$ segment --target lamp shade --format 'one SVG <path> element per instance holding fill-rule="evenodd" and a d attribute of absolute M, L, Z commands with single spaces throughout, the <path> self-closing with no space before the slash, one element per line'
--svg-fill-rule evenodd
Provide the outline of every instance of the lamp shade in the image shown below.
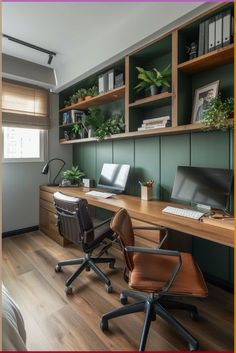
<path fill-rule="evenodd" d="M 49 167 L 49 163 L 46 163 L 43 168 L 41 173 L 46 175 L 47 173 L 48 175 Z"/>

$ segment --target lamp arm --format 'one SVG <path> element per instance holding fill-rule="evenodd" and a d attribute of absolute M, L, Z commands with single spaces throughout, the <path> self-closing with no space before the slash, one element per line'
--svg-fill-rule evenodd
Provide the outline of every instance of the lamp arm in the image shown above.
<path fill-rule="evenodd" d="M 62 165 L 58 172 L 54 178 L 52 184 L 55 184 L 56 179 L 62 170 L 65 164 L 66 164 L 62 159 L 54 158 L 55 159 L 51 159 L 50 162 L 54 160 L 57 160 L 62 162 Z"/>

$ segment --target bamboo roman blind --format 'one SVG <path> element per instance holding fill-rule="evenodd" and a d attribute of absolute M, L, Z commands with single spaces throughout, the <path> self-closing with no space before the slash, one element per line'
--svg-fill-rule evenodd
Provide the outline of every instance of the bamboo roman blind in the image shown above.
<path fill-rule="evenodd" d="M 2 86 L 2 120 L 3 126 L 25 127 L 32 128 L 45 129 L 49 129 L 48 97 L 48 91 L 37 87 L 26 86 L 26 85 L 19 83 L 14 83 L 6 81 L 3 81 Z"/>

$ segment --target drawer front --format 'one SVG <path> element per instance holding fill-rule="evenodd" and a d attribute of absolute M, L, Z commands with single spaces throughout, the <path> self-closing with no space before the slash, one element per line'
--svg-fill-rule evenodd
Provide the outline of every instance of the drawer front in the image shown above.
<path fill-rule="evenodd" d="M 66 240 L 60 235 L 56 223 L 55 213 L 53 213 L 42 207 L 40 207 L 40 230 L 52 239 L 62 246 L 63 246 L 66 244 Z"/>
<path fill-rule="evenodd" d="M 53 213 L 56 214 L 56 210 L 53 204 L 49 202 L 42 199 L 40 199 L 40 207 L 44 208 Z"/>
<path fill-rule="evenodd" d="M 53 194 L 45 191 L 40 190 L 40 199 L 47 201 L 53 204 Z"/>
<path fill-rule="evenodd" d="M 161 234 L 159 230 L 145 230 L 141 229 L 139 230 L 134 230 L 134 234 L 136 235 L 136 239 L 138 237 L 153 243 L 157 243 L 159 244 L 162 238 Z M 155 225 L 145 222 L 132 218 L 132 223 L 133 227 L 137 226 L 140 227 L 152 227 Z"/>

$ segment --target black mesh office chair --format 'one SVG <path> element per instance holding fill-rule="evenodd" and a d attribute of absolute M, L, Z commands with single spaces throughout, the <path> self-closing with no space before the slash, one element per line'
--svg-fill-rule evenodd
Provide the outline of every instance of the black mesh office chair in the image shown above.
<path fill-rule="evenodd" d="M 58 262 L 55 268 L 55 272 L 60 272 L 63 266 L 74 265 L 82 265 L 67 279 L 65 290 L 67 294 L 72 294 L 72 283 L 80 274 L 84 269 L 87 271 L 94 270 L 104 284 L 109 294 L 112 290 L 111 282 L 97 266 L 100 263 L 108 263 L 110 268 L 114 268 L 115 260 L 114 258 L 102 258 L 102 256 L 112 244 L 112 242 L 115 238 L 113 232 L 110 227 L 110 219 L 101 222 L 90 216 L 87 200 L 66 195 L 60 192 L 56 192 L 54 195 L 54 204 L 57 211 L 59 232 L 64 237 L 74 243 L 80 245 L 85 254 L 83 258 L 68 260 Z M 92 256 L 92 251 L 102 245 L 104 245 L 97 256 Z M 105 239 L 111 240 L 106 244 Z"/>

